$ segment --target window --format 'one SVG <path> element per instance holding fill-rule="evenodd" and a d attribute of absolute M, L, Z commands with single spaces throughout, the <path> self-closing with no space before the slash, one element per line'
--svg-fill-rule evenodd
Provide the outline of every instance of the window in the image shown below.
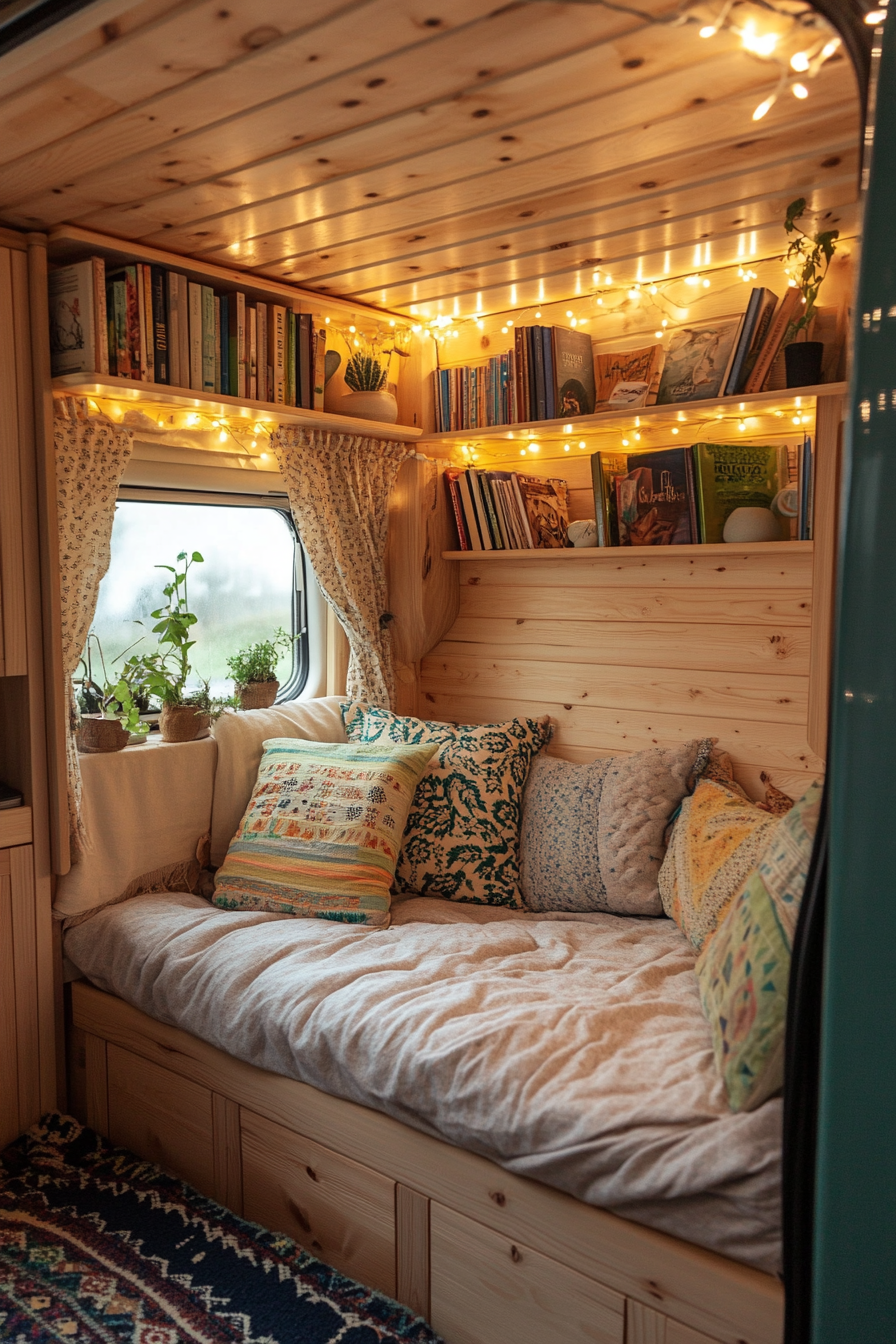
<path fill-rule="evenodd" d="M 307 678 L 308 653 L 304 614 L 304 561 L 290 513 L 281 507 L 131 498 L 118 501 L 111 542 L 111 565 L 101 585 L 93 629 L 100 638 L 107 665 L 137 639 L 137 650 L 155 648 L 150 612 L 163 605 L 162 588 L 169 575 L 154 566 L 173 563 L 179 551 L 198 551 L 205 561 L 189 571 L 189 607 L 198 617 L 191 656 L 191 689 L 207 678 L 215 695 L 229 695 L 234 688 L 225 660 L 246 645 L 272 637 L 279 628 L 302 637 L 278 662 L 279 700 L 298 696 Z"/>

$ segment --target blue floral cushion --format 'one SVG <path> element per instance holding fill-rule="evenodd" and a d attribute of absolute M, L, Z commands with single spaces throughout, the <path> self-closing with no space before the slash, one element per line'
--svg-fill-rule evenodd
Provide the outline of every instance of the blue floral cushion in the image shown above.
<path fill-rule="evenodd" d="M 522 908 L 519 884 L 518 846 L 522 799 L 533 756 L 551 737 L 550 719 L 517 719 L 490 725 L 454 725 L 399 716 L 359 701 L 341 706 L 349 742 L 372 743 L 384 740 L 407 744 L 437 743 L 439 748 L 418 785 L 408 819 L 396 873 L 396 887 L 400 891 L 466 902 Z"/>
<path fill-rule="evenodd" d="M 670 821 L 710 759 L 712 739 L 703 739 L 580 765 L 545 756 L 535 760 L 526 789 L 520 847 L 522 893 L 526 907 L 536 911 L 607 912 L 631 915 L 659 915 L 663 913 L 657 882 L 666 849 L 665 837 Z"/>

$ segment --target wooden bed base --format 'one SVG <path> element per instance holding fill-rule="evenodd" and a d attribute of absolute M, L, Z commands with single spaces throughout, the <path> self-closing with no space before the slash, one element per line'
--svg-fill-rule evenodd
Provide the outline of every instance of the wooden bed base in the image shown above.
<path fill-rule="evenodd" d="M 410 1129 L 394 1119 L 237 1060 L 181 1030 L 157 1022 L 120 1000 L 79 981 L 72 986 L 71 1108 L 99 1132 L 184 1178 L 237 1213 L 291 1236 L 321 1258 L 362 1282 L 396 1297 L 429 1320 L 449 1344 L 781 1344 L 784 1295 L 776 1279 L 590 1206 L 536 1182 L 510 1174 L 485 1159 Z"/>

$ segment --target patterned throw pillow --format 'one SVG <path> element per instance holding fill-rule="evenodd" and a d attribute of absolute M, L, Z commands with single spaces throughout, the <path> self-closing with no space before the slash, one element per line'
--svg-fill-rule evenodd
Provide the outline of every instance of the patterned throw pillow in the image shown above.
<path fill-rule="evenodd" d="M 522 798 L 533 755 L 551 739 L 550 719 L 516 719 L 497 724 L 460 726 L 401 717 L 359 701 L 343 705 L 343 716 L 349 741 L 431 743 L 439 749 L 418 786 L 408 820 L 396 876 L 398 890 L 458 901 L 520 908 L 518 845 Z"/>
<path fill-rule="evenodd" d="M 525 795 L 520 842 L 521 886 L 526 907 L 536 911 L 605 911 L 630 915 L 659 915 L 663 911 L 656 882 L 665 851 L 665 834 L 670 818 L 709 761 L 712 739 L 696 740 L 671 748 L 655 748 L 628 756 L 603 759 L 582 766 L 550 757 L 535 758 Z"/>
<path fill-rule="evenodd" d="M 684 799 L 659 876 L 659 889 L 665 913 L 677 923 L 699 952 L 714 931 L 749 874 L 755 867 L 776 824 L 776 817 L 748 799 L 737 785 L 716 779 L 700 779 L 692 797 Z"/>
<path fill-rule="evenodd" d="M 388 742 L 378 746 L 310 742 L 289 737 L 266 740 L 253 795 L 216 877 L 214 903 L 226 909 L 256 909 L 386 928 L 390 918 L 390 890 L 408 811 L 418 784 L 436 745 L 398 746 Z"/>
<path fill-rule="evenodd" d="M 787 996 L 793 938 L 819 816 L 822 787 L 815 783 L 789 813 L 774 824 L 756 870 L 751 874 L 696 963 L 702 1003 L 712 1031 L 715 1060 L 726 1087 L 733 1111 L 753 1110 L 782 1087 L 784 1079 L 784 1054 Z"/>

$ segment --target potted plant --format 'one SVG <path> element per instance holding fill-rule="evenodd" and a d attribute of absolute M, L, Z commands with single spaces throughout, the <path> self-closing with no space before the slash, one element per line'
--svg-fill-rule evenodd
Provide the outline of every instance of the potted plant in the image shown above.
<path fill-rule="evenodd" d="M 345 383 L 350 390 L 341 397 L 340 413 L 385 423 L 395 423 L 398 415 L 398 405 L 395 397 L 387 388 L 390 358 L 393 353 L 406 357 L 393 335 L 385 335 L 377 331 L 375 335 L 369 336 L 359 333 L 343 334 L 351 353 L 344 374 Z"/>
<path fill-rule="evenodd" d="M 140 740 L 144 740 L 149 727 L 140 721 L 139 692 L 134 674 L 126 670 L 114 681 L 107 673 L 102 648 L 98 637 L 91 631 L 81 663 L 84 675 L 79 679 L 82 706 L 89 711 L 82 714 L 78 735 L 78 746 L 81 753 L 90 754 L 113 752 L 123 749 L 134 735 Z M 98 682 L 93 676 L 92 653 L 94 645 L 102 668 L 102 680 Z M 112 664 L 124 657 L 126 650 Z"/>
<path fill-rule="evenodd" d="M 162 590 L 168 602 L 151 614 L 156 623 L 151 631 L 158 636 L 158 647 L 154 652 L 135 655 L 124 665 L 124 672 L 136 686 L 161 701 L 160 732 L 165 742 L 194 740 L 201 731 L 209 726 L 210 716 L 203 704 L 197 702 L 197 695 L 188 695 L 186 687 L 191 670 L 189 652 L 196 642 L 189 636 L 198 618 L 188 609 L 188 573 L 193 564 L 204 562 L 201 553 L 178 553 L 176 566 L 156 565 L 173 576 Z"/>
<path fill-rule="evenodd" d="M 806 333 L 815 314 L 818 295 L 836 249 L 839 231 L 831 230 L 809 234 L 798 223 L 808 208 L 805 198 L 797 198 L 788 207 L 784 224 L 786 232 L 791 236 L 786 255 L 788 274 L 800 291 L 803 302 L 802 314 L 789 327 L 785 337 L 784 355 L 787 387 L 815 386 L 820 382 L 824 343 L 798 339 L 801 332 Z"/>
<path fill-rule="evenodd" d="M 234 679 L 236 696 L 242 709 L 268 708 L 274 704 L 279 688 L 276 672 L 276 667 L 280 651 L 287 652 L 296 637 L 287 635 L 282 629 L 278 629 L 273 639 L 257 642 L 241 650 L 227 659 L 227 665 Z"/>

